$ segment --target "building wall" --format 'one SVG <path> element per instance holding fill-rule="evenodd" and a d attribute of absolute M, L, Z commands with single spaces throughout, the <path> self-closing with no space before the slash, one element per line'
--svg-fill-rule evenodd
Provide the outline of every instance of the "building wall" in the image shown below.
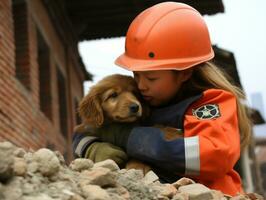
<path fill-rule="evenodd" d="M 48 147 L 55 150 L 58 150 L 71 159 L 71 141 L 72 131 L 77 121 L 75 113 L 76 112 L 75 101 L 79 101 L 83 95 L 82 85 L 84 81 L 76 63 L 67 44 L 63 43 L 52 25 L 51 20 L 45 8 L 40 0 L 26 1 L 22 9 L 14 4 L 22 1 L 6 0 L 0 0 L 0 102 L 0 141 L 7 140 L 12 142 L 17 145 L 27 149 L 29 148 L 36 149 L 43 147 Z M 40 44 L 40 37 L 47 46 L 47 57 L 42 58 L 42 66 L 40 63 Z M 40 74 L 41 66 L 44 73 Z M 16 20 L 12 11 L 15 11 Z M 59 103 L 64 102 L 65 106 Z M 65 91 L 61 90 L 65 87 Z M 61 99 L 63 95 L 65 99 Z"/>

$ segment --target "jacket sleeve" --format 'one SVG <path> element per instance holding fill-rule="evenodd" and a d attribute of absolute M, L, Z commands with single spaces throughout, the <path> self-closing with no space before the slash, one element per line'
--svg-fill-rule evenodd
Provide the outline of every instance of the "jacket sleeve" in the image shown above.
<path fill-rule="evenodd" d="M 184 120 L 185 136 L 187 138 L 195 138 L 194 142 L 188 142 L 185 144 L 186 154 L 186 169 L 184 173 L 199 176 L 201 179 L 210 180 L 214 177 L 222 177 L 233 169 L 233 168 L 240 156 L 240 136 L 238 124 L 236 98 L 231 93 L 221 90 L 216 90 L 212 89 L 204 92 L 203 99 L 190 107 Z M 215 111 L 205 119 L 202 115 L 204 111 L 207 117 L 210 110 Z M 207 109 L 208 104 L 211 109 Z M 203 111 L 198 113 L 197 111 Z"/>
<path fill-rule="evenodd" d="M 86 151 L 90 144 L 94 142 L 100 140 L 97 137 L 88 135 L 89 134 L 81 133 L 74 133 L 72 140 L 72 149 L 74 157 L 75 158 L 84 158 L 85 154 Z"/>
<path fill-rule="evenodd" d="M 227 92 L 219 90 L 211 90 L 206 92 L 200 100 L 188 108 L 184 121 L 184 131 L 185 137 L 172 140 L 166 140 L 160 129 L 151 127 L 135 127 L 131 132 L 128 138 L 127 147 L 127 153 L 131 156 L 150 163 L 163 169 L 174 173 L 183 174 L 197 178 L 213 180 L 213 177 L 222 177 L 232 169 L 239 158 L 240 154 L 240 139 L 238 127 L 236 100 L 234 96 Z M 217 106 L 214 115 L 209 115 L 206 109 L 205 118 L 201 118 L 201 115 L 197 116 L 194 111 L 198 108 L 204 108 L 205 105 Z"/>
<path fill-rule="evenodd" d="M 158 128 L 152 127 L 135 127 L 131 132 L 128 139 L 127 146 L 127 152 L 129 156 L 133 157 L 151 164 L 151 165 L 170 172 L 175 173 L 183 174 L 185 169 L 185 139 L 181 138 L 172 140 L 168 140 L 164 137 L 164 133 Z"/>
<path fill-rule="evenodd" d="M 81 132 L 75 132 L 72 139 L 72 146 L 74 157 L 78 157 L 83 158 L 85 155 L 87 149 L 93 142 L 97 141 L 110 143 L 116 146 L 120 147 L 124 149 L 126 148 L 126 144 L 131 131 L 136 125 L 135 123 L 114 123 L 116 122 L 109 124 L 103 126 L 99 128 L 95 128 L 88 126 Z"/>

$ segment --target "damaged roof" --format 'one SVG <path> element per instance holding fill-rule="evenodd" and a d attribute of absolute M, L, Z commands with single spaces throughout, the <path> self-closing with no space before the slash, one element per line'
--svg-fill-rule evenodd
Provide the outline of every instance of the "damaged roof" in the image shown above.
<path fill-rule="evenodd" d="M 99 1 L 91 0 L 56 0 L 58 1 L 50 0 L 43 0 L 52 15 L 57 15 L 63 11 L 65 16 L 68 18 L 68 25 L 71 24 L 72 28 L 70 32 L 74 33 L 78 41 L 106 38 L 125 36 L 127 29 L 134 18 L 142 11 L 151 6 L 164 1 L 154 0 L 97 0 Z M 212 15 L 217 13 L 224 12 L 224 6 L 221 0 L 183 0 L 175 2 L 182 2 L 190 5 L 198 10 L 202 14 Z M 61 26 L 64 21 L 59 19 L 63 16 L 60 16 L 56 18 L 59 22 L 53 22 Z M 61 12 L 58 12 L 59 7 Z"/>

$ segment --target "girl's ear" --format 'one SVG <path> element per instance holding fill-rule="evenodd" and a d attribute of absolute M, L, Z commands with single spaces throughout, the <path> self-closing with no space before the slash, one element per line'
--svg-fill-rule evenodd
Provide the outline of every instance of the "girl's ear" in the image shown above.
<path fill-rule="evenodd" d="M 82 119 L 83 123 L 86 124 L 92 125 L 94 127 L 99 127 L 103 124 L 104 120 L 103 111 L 100 104 L 100 99 L 98 95 L 91 93 L 89 93 L 82 99 L 79 105 L 78 113 Z"/>
<path fill-rule="evenodd" d="M 193 70 L 194 69 L 190 68 L 185 70 L 179 71 L 180 73 L 179 72 L 180 76 L 181 82 L 184 82 L 188 80 L 191 76 L 193 72 Z"/>

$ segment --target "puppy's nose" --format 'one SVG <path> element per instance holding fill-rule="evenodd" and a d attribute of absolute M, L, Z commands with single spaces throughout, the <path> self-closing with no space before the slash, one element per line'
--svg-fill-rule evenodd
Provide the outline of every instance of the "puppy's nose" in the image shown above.
<path fill-rule="evenodd" d="M 139 105 L 138 105 L 134 103 L 135 104 L 131 104 L 129 107 L 131 113 L 137 113 L 139 109 Z"/>

